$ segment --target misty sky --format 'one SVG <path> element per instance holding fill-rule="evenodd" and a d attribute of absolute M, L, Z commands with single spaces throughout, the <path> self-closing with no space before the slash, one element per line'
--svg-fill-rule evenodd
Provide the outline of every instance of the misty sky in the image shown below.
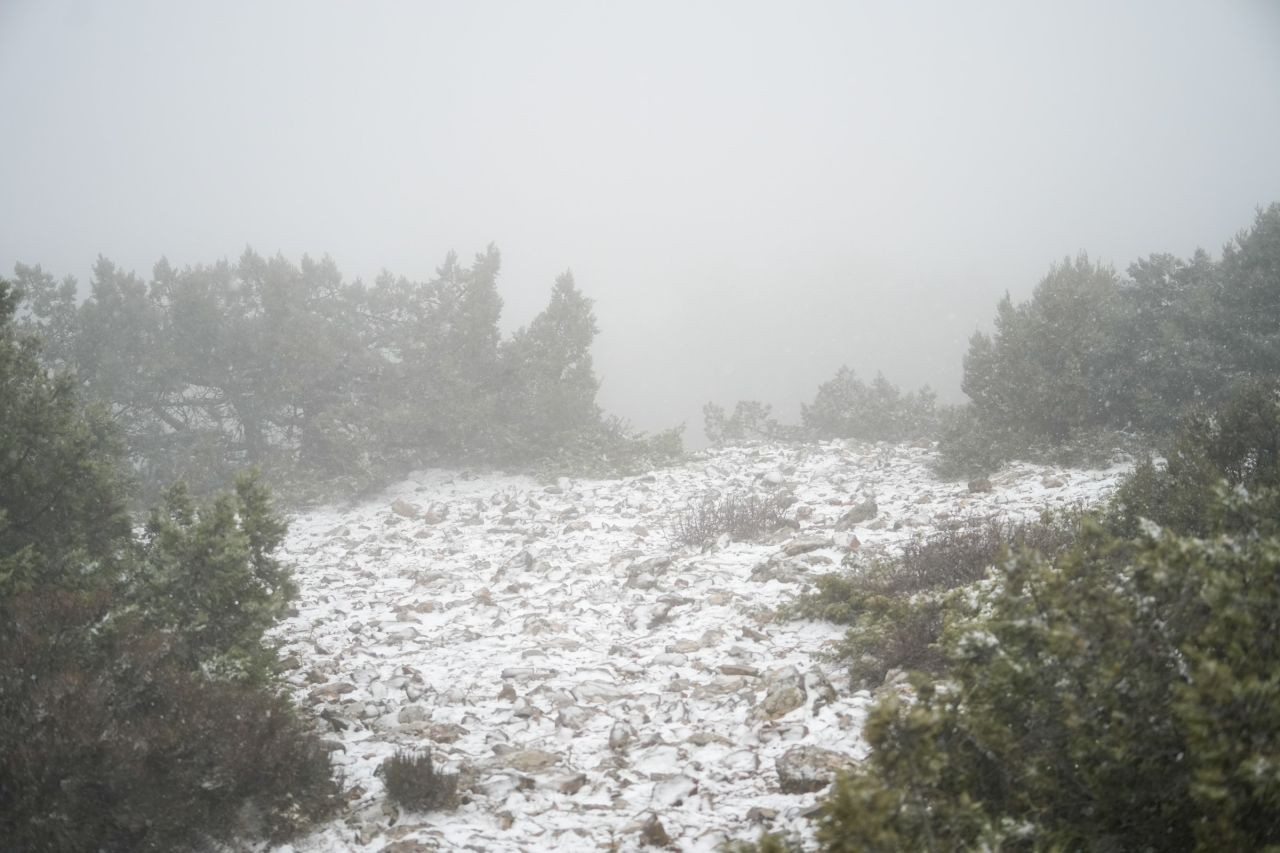
<path fill-rule="evenodd" d="M 425 280 L 451 247 L 467 258 L 494 241 L 504 253 L 505 326 L 523 325 L 545 303 L 556 274 L 569 267 L 596 304 L 601 404 L 647 430 L 687 421 L 696 440 L 704 400 L 763 399 L 789 419 L 842 362 L 869 378 L 878 369 L 904 387 L 930 382 L 949 400 L 959 397 L 960 359 L 972 330 L 987 323 L 1002 292 L 1025 297 L 1054 260 L 1082 249 L 1119 267 L 1152 252 L 1218 251 L 1261 205 L 1280 200 L 1280 2 L 852 3 L 638 2 L 632 3 L 0 2 L 0 275 L 20 260 L 85 280 L 98 253 L 146 276 L 162 254 L 179 266 L 238 256 L 247 245 L 264 254 L 332 256 L 347 277 L 370 279 L 383 269 Z"/>

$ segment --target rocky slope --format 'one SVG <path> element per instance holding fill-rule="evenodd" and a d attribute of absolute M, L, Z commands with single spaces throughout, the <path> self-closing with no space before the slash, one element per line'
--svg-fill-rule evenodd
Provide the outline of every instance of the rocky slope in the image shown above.
<path fill-rule="evenodd" d="M 928 449 L 837 443 L 730 448 L 702 454 L 683 466 L 616 481 L 563 481 L 548 487 L 525 477 L 421 471 L 364 505 L 319 510 L 294 518 L 286 550 L 301 589 L 297 615 L 278 628 L 297 698 L 329 721 L 328 742 L 350 788 L 346 813 L 285 850 L 622 850 L 664 841 L 681 850 L 713 849 L 728 838 L 754 838 L 762 828 L 807 833 L 808 813 L 834 770 L 866 754 L 860 731 L 872 694 L 850 691 L 820 654 L 842 635 L 836 625 L 774 621 L 774 608 L 793 597 L 811 575 L 831 570 L 852 550 L 866 556 L 890 552 L 909 535 L 973 515 L 1031 516 L 1045 506 L 1094 501 L 1111 488 L 1123 470 L 1069 471 L 1022 465 L 1005 470 L 985 492 L 931 478 Z M 749 493 L 781 495 L 795 524 L 761 541 L 681 545 L 670 535 L 673 519 L 708 496 Z M 403 747 L 425 750 L 460 775 L 463 805 L 449 813 L 403 814 L 387 801 L 377 769 L 384 758 Z"/>

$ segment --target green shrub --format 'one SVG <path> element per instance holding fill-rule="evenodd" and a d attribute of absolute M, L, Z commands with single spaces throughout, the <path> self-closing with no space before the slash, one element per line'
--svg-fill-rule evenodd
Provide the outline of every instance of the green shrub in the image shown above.
<path fill-rule="evenodd" d="M 1254 495 L 1222 492 L 1210 503 L 1219 526 L 1208 540 L 1166 533 L 1132 539 L 1116 536 L 1087 521 L 1080 542 L 1051 561 L 1030 550 L 999 564 L 994 583 L 979 587 L 977 599 L 951 605 L 941 639 L 946 677 L 936 686 L 919 680 L 917 701 L 908 705 L 891 698 L 874 712 L 865 731 L 873 750 L 866 770 L 841 783 L 824 810 L 819 837 L 829 850 L 876 849 L 1189 849 L 1197 844 L 1220 849 L 1253 849 L 1280 842 L 1280 778 L 1273 771 L 1280 757 L 1280 566 L 1276 492 L 1265 489 Z"/>
<path fill-rule="evenodd" d="M 105 591 L 93 595 L 46 589 L 17 595 L 4 609 L 0 623 L 0 774 L 0 833 L 8 849 L 80 851 L 170 851 L 243 836 L 283 839 L 334 809 L 337 791 L 326 752 L 283 698 L 251 684 L 211 680 L 190 668 L 181 636 L 151 628 L 132 615 L 102 617 L 109 604 Z"/>
<path fill-rule="evenodd" d="M 408 751 L 398 751 L 395 755 L 385 760 L 381 766 L 387 793 L 392 800 L 405 808 L 416 811 L 426 811 L 452 809 L 457 805 L 457 775 L 436 772 L 430 754 Z"/>
<path fill-rule="evenodd" d="M 1028 522 L 972 518 L 940 532 L 915 535 L 904 544 L 901 556 L 842 574 L 827 574 L 816 578 L 816 588 L 782 609 L 785 617 L 822 619 L 851 626 L 833 654 L 834 659 L 846 663 L 853 684 L 870 687 L 881 683 L 890 670 L 918 670 L 937 674 L 945 663 L 938 644 L 943 626 L 947 592 L 981 581 L 1011 549 L 1033 548 L 1048 554 L 1058 553 L 1075 541 L 1081 513 L 1073 511 Z"/>
<path fill-rule="evenodd" d="M 1142 518 L 1183 532 L 1202 534 L 1211 529 L 1213 505 L 1204 498 L 1220 481 L 1250 490 L 1280 487 L 1280 395 L 1272 384 L 1254 381 L 1238 384 L 1217 411 L 1200 411 L 1186 418 L 1166 453 L 1166 464 L 1159 468 L 1149 458 L 1140 463 L 1119 489 L 1113 503 L 1112 525 L 1128 535 L 1137 533 Z"/>
<path fill-rule="evenodd" d="M 192 667 L 262 682 L 274 671 L 275 651 L 263 644 L 264 633 L 280 618 L 296 591 L 288 570 L 273 555 L 285 535 L 286 527 L 273 513 L 266 490 L 254 475 L 241 476 L 233 494 L 220 496 L 203 506 L 194 505 L 181 485 L 170 490 L 163 509 L 154 510 L 146 526 L 136 580 L 140 609 L 151 626 L 181 634 Z"/>

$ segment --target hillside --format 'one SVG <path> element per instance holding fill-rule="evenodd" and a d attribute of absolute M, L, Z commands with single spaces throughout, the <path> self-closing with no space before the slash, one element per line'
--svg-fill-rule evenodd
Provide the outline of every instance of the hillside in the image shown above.
<path fill-rule="evenodd" d="M 727 838 L 754 838 L 762 827 L 806 833 L 805 813 L 815 805 L 821 788 L 827 767 L 864 757 L 860 729 L 873 693 L 850 691 L 841 671 L 822 656 L 844 633 L 838 625 L 774 620 L 774 609 L 804 588 L 808 577 L 836 569 L 850 553 L 858 563 L 893 551 L 910 537 L 971 517 L 1031 518 L 1045 507 L 1096 502 L 1111 490 L 1127 466 L 1073 471 L 1018 463 L 1003 470 L 986 493 L 931 476 L 932 449 L 836 442 L 811 445 L 768 444 L 707 451 L 686 464 L 623 480 L 562 480 L 549 487 L 526 477 L 434 470 L 418 472 L 364 504 L 321 509 L 294 517 L 285 550 L 301 590 L 296 614 L 276 628 L 295 697 L 330 721 L 326 738 L 350 791 L 345 814 L 282 851 L 478 849 L 491 850 L 594 850 L 638 846 L 652 815 L 680 849 L 712 849 Z M 672 523 L 708 497 L 751 493 L 781 496 L 794 523 L 756 542 L 715 541 L 700 548 L 673 542 Z M 387 800 L 376 768 L 398 748 L 422 749 L 460 775 L 461 806 L 454 812 L 400 814 Z M 877 513 L 851 527 L 838 520 L 871 497 Z"/>

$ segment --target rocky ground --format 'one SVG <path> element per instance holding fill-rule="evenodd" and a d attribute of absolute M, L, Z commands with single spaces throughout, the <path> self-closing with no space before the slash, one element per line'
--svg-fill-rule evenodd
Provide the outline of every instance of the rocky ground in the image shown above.
<path fill-rule="evenodd" d="M 763 828 L 808 834 L 807 817 L 834 770 L 866 755 L 860 731 L 873 694 L 849 691 L 838 669 L 821 658 L 843 633 L 836 625 L 775 621 L 773 610 L 852 552 L 863 558 L 891 552 L 909 536 L 971 516 L 1030 516 L 1045 506 L 1094 502 L 1114 485 L 1124 466 L 1087 472 L 1015 465 L 985 484 L 943 483 L 929 475 L 929 449 L 838 443 L 731 448 L 700 454 L 687 464 L 624 480 L 539 483 L 526 477 L 421 471 L 365 504 L 319 510 L 294 518 L 286 548 L 301 589 L 297 615 L 278 628 L 297 699 L 327 720 L 326 739 L 349 787 L 346 812 L 313 834 L 277 850 L 304 853 L 341 850 L 602 850 L 665 842 L 678 849 L 711 850 L 729 838 L 755 838 Z M 672 540 L 673 520 L 709 496 L 748 493 L 782 495 L 794 524 L 758 542 L 715 541 L 692 547 Z M 400 748 L 427 750 L 446 768 L 459 772 L 462 803 L 454 812 L 404 813 L 387 801 L 377 767 Z"/>

